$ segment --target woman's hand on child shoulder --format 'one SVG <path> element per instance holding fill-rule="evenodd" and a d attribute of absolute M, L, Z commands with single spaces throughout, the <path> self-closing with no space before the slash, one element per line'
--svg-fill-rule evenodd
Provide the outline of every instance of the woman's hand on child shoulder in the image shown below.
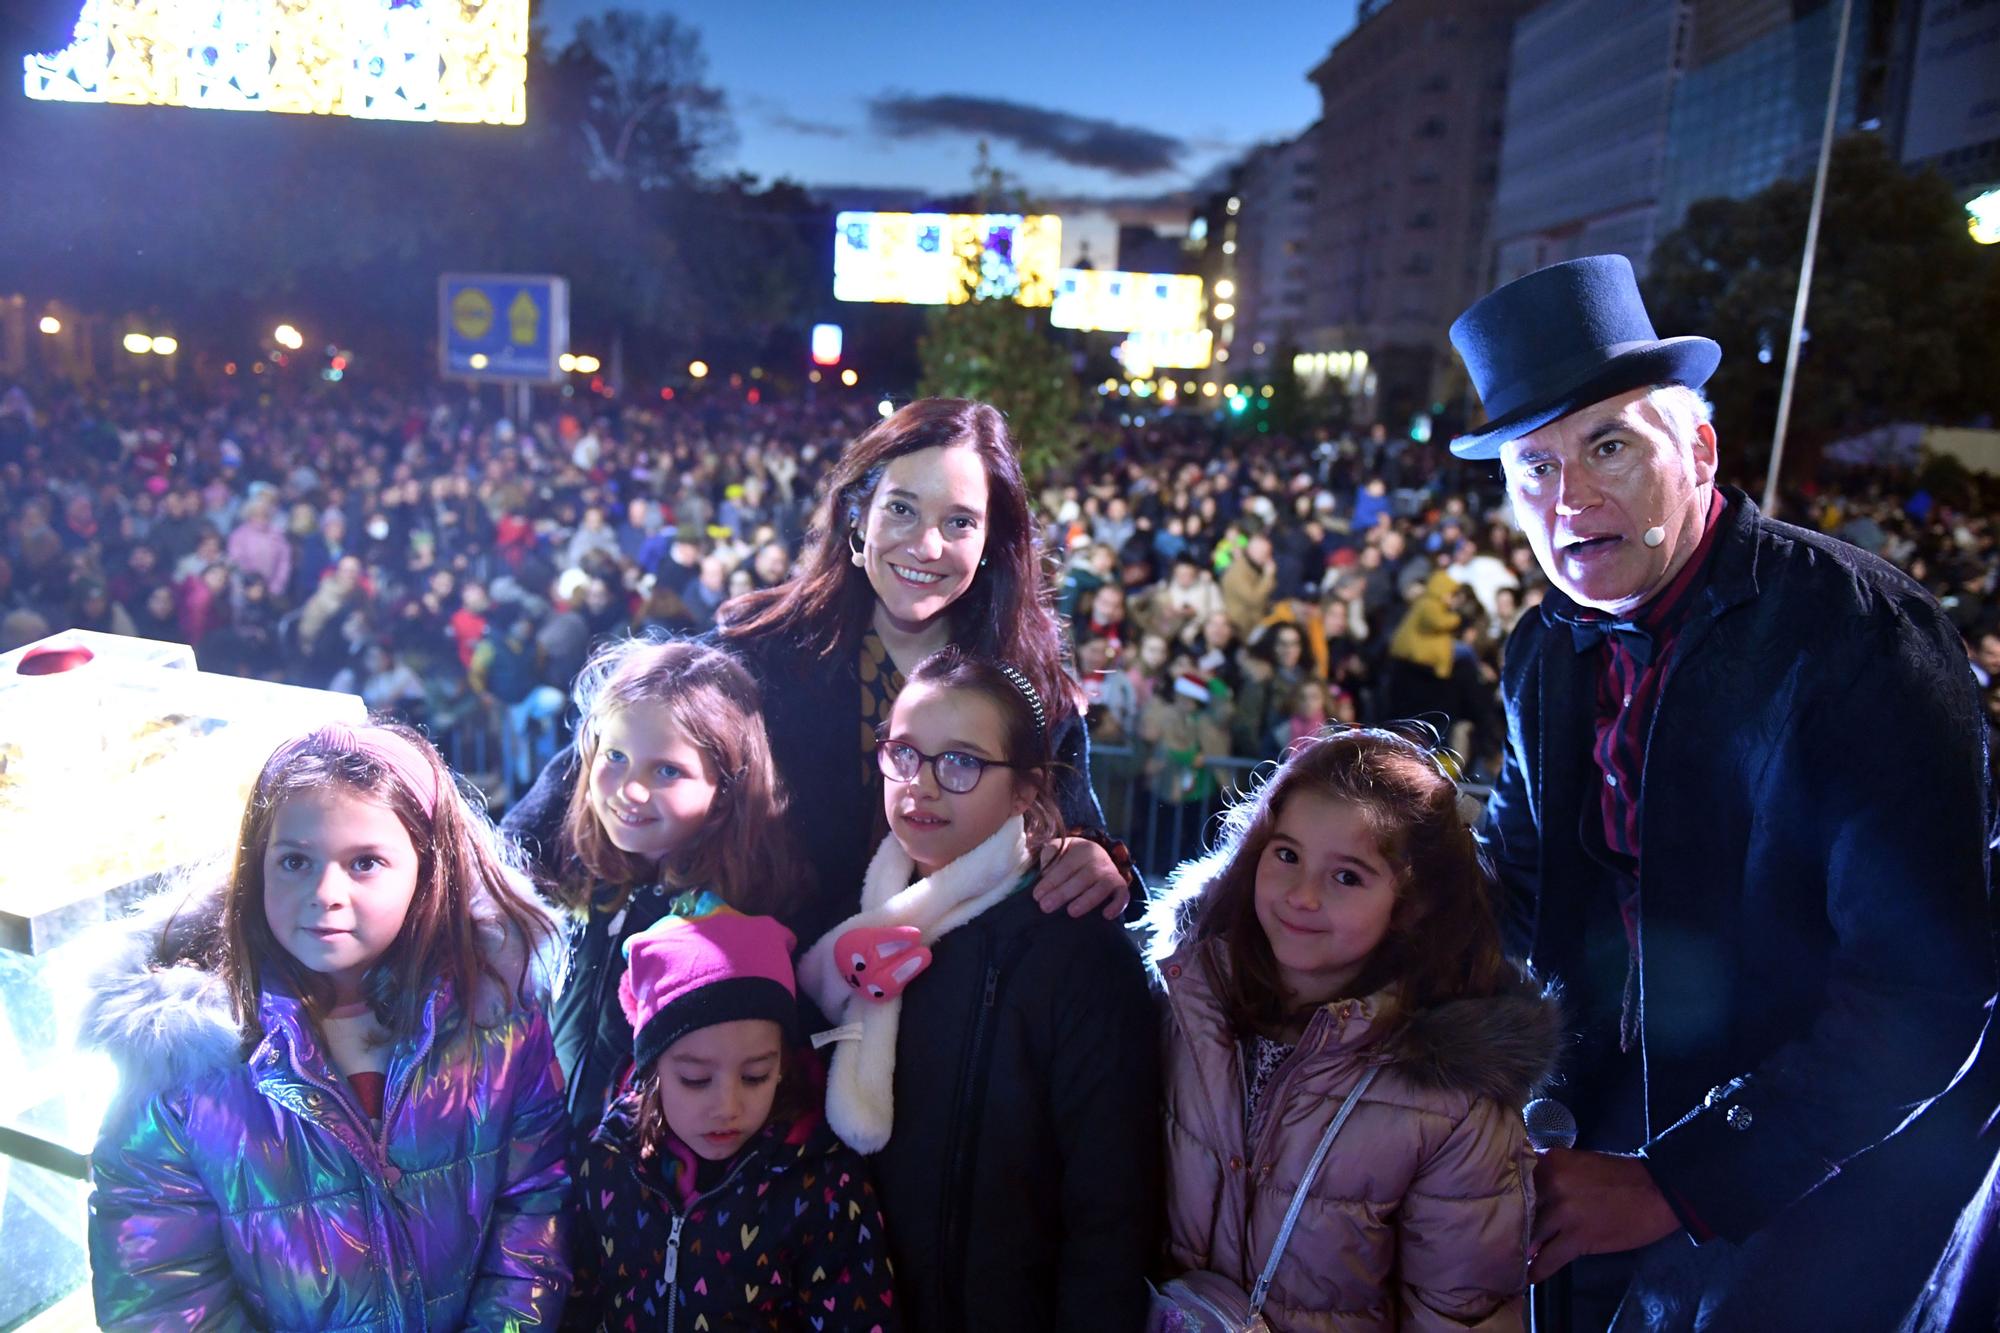
<path fill-rule="evenodd" d="M 1105 848 L 1083 837 L 1070 836 L 1059 840 L 1050 853 L 1044 853 L 1044 872 L 1032 892 L 1040 909 L 1048 914 L 1067 908 L 1069 916 L 1080 917 L 1099 908 L 1107 919 L 1119 920 L 1131 898 L 1128 880 Z"/>
<path fill-rule="evenodd" d="M 899 996 L 910 983 L 932 963 L 932 951 L 922 943 L 921 930 L 912 926 L 859 926 L 845 932 L 835 940 L 834 959 L 842 979 L 863 998 L 880 1002 Z"/>

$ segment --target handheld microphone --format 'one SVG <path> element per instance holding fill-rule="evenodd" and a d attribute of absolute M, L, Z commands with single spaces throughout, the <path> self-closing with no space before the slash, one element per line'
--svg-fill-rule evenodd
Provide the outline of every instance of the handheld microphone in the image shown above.
<path fill-rule="evenodd" d="M 1578 1126 L 1573 1113 L 1563 1104 L 1550 1098 L 1538 1098 L 1527 1103 L 1523 1110 L 1524 1127 L 1530 1143 L 1538 1152 L 1554 1148 L 1573 1148 L 1578 1135 Z"/>
<path fill-rule="evenodd" d="M 1529 1102 L 1523 1109 L 1524 1126 L 1529 1143 L 1538 1151 L 1574 1147 L 1578 1134 L 1578 1126 L 1573 1112 L 1565 1105 L 1552 1099 L 1540 1098 Z M 1530 1326 L 1534 1333 L 1571 1333 L 1571 1272 L 1566 1269 L 1534 1287 L 1529 1294 Z"/>

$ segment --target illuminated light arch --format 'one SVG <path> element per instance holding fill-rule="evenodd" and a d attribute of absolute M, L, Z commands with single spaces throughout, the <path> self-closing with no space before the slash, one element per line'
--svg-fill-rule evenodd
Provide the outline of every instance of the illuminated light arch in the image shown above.
<path fill-rule="evenodd" d="M 24 58 L 24 92 L 34 100 L 315 114 L 426 122 L 523 124 L 529 0 L 85 0 L 66 50 Z"/>

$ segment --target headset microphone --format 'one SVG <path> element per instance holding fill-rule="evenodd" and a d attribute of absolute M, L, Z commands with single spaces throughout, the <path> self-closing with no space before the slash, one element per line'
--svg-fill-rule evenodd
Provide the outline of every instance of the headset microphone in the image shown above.
<path fill-rule="evenodd" d="M 1643 530 L 1641 540 L 1648 549 L 1657 548 L 1663 544 L 1666 538 L 1667 530 L 1664 520 L 1661 524 Z M 1676 517 L 1700 494 L 1698 485 L 1689 494 L 1674 510 L 1670 517 Z"/>

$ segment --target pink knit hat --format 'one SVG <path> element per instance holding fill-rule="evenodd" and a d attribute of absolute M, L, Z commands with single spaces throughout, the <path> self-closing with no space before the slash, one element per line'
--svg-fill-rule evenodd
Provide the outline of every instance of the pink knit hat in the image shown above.
<path fill-rule="evenodd" d="M 796 984 L 791 956 L 795 936 L 772 917 L 745 915 L 726 909 L 693 918 L 669 916 L 629 939 L 624 947 L 628 965 L 619 985 L 620 1004 L 635 1033 L 634 1054 L 639 1071 L 649 1069 L 666 1049 L 685 1035 L 704 1027 L 745 1018 L 777 1021 L 790 1039 L 797 1025 Z"/>

